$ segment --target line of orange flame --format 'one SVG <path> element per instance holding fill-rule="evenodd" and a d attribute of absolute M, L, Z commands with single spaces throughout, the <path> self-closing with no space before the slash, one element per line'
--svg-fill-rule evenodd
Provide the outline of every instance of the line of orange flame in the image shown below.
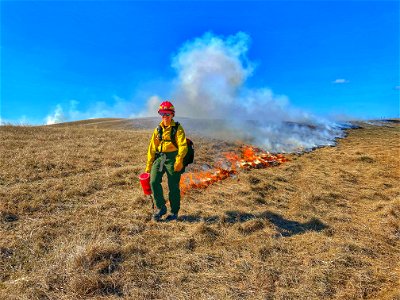
<path fill-rule="evenodd" d="M 268 152 L 265 152 L 260 149 L 250 146 L 243 146 L 241 155 L 231 152 L 224 153 L 225 159 L 220 161 L 215 164 L 215 168 L 206 171 L 192 172 L 183 174 L 180 181 L 181 194 L 183 194 L 189 190 L 195 188 L 205 188 L 214 183 L 235 175 L 240 169 L 263 168 L 280 165 L 280 164 L 289 160 L 281 154 L 273 155 Z"/>

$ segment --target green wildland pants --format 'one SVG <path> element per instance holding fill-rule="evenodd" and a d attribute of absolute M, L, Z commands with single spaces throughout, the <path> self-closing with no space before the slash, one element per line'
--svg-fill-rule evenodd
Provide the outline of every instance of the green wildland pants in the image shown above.
<path fill-rule="evenodd" d="M 180 188 L 179 186 L 181 175 L 184 169 L 179 172 L 174 172 L 174 165 L 176 156 L 179 151 L 174 151 L 176 152 L 163 153 L 158 157 L 154 161 L 151 169 L 150 178 L 150 183 L 154 198 L 156 207 L 159 209 L 165 208 L 165 203 L 166 203 L 163 192 L 162 184 L 162 178 L 165 172 L 167 173 L 169 193 L 169 200 L 171 208 L 171 213 L 176 214 L 179 212 L 180 206 Z"/>

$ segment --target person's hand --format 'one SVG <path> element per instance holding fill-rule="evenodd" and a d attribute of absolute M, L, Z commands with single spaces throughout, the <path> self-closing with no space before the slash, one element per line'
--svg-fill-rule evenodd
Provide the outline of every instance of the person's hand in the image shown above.
<path fill-rule="evenodd" d="M 174 165 L 174 171 L 176 172 L 180 172 L 183 168 L 183 162 L 179 161 L 176 161 Z"/>

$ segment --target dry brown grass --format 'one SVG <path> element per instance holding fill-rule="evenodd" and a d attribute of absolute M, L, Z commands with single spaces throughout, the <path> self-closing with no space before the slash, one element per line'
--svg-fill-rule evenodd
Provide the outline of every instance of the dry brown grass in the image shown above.
<path fill-rule="evenodd" d="M 143 197 L 137 177 L 144 169 L 147 144 L 151 130 L 127 130 L 129 123 L 110 119 L 47 127 L 0 126 L 0 226 L 0 299 L 7 299 L 328 299 L 399 299 L 400 245 L 400 141 L 399 124 L 383 127 L 369 126 L 349 131 L 348 137 L 339 141 L 337 147 L 322 148 L 302 155 L 291 155 L 291 161 L 278 167 L 246 171 L 204 190 L 193 190 L 184 196 L 179 222 L 155 223 L 151 221 L 151 204 Z M 235 148 L 234 144 L 196 137 L 197 163 L 193 168 L 209 163 L 223 150 Z"/>

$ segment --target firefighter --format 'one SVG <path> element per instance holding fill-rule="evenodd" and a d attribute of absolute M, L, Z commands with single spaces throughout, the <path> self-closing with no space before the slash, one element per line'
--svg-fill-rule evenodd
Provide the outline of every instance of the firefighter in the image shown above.
<path fill-rule="evenodd" d="M 179 185 L 181 176 L 184 170 L 183 159 L 188 151 L 184 129 L 180 124 L 176 128 L 174 119 L 175 111 L 173 104 L 169 101 L 165 101 L 160 104 L 158 111 L 162 119 L 159 125 L 154 131 L 149 144 L 147 158 L 146 172 L 150 174 L 150 183 L 157 209 L 153 216 L 153 220 L 160 221 L 161 217 L 167 213 L 166 203 L 161 183 L 164 173 L 167 173 L 168 185 L 169 191 L 170 213 L 166 218 L 167 221 L 177 220 L 180 207 L 180 189 Z M 171 134 L 173 130 L 175 135 L 175 142 L 171 141 Z"/>

